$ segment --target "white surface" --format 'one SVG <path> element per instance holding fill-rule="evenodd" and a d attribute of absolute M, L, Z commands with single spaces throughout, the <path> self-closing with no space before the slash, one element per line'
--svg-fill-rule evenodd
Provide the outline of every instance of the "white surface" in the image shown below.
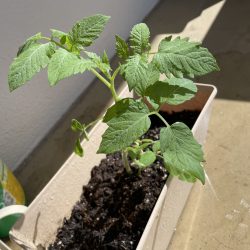
<path fill-rule="evenodd" d="M 0 249 L 3 250 L 12 250 L 5 244 L 3 244 L 5 243 L 0 240 Z"/>
<path fill-rule="evenodd" d="M 45 71 L 39 74 L 25 86 L 17 90 L 10 94 L 8 89 L 7 80 L 7 74 L 9 65 L 16 54 L 17 48 L 24 42 L 26 38 L 40 31 L 49 36 L 49 28 L 53 28 L 65 31 L 69 30 L 74 22 L 86 16 L 98 13 L 103 13 L 112 17 L 105 31 L 92 49 L 101 52 L 105 48 L 110 56 L 114 54 L 114 34 L 118 34 L 127 39 L 130 30 L 133 24 L 141 21 L 149 12 L 159 0 L 118 0 L 94 1 L 78 0 L 71 1 L 61 0 L 56 0 L 52 1 L 46 0 L 41 1 L 23 0 L 13 0 L 11 1 L 1 1 L 0 10 L 0 49 L 1 47 L 0 59 L 0 156 L 11 169 L 15 169 L 40 141 L 82 92 L 83 92 L 93 79 L 93 76 L 89 73 L 82 76 L 78 75 L 59 83 L 56 87 L 52 88 L 48 86 L 47 77 Z"/>

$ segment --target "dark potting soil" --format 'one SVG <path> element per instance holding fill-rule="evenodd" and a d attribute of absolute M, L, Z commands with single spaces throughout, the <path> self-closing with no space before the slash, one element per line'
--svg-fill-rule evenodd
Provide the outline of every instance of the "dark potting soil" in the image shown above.
<path fill-rule="evenodd" d="M 106 156 L 99 165 L 93 168 L 91 174 L 91 178 L 88 185 L 84 186 L 82 194 L 80 199 L 73 208 L 71 215 L 69 219 L 64 219 L 63 225 L 58 231 L 55 242 L 48 248 L 51 250 L 57 249 L 58 250 L 111 250 L 116 249 L 131 250 L 136 248 L 151 213 L 161 191 L 166 181 L 168 174 L 162 164 L 161 159 L 157 159 L 152 165 L 141 172 L 141 175 L 134 174 L 129 176 L 124 169 L 121 159 L 121 153 L 114 153 Z M 195 122 L 200 112 L 198 111 L 184 111 L 171 114 L 161 113 L 170 124 L 177 121 L 181 121 L 187 124 L 191 128 Z M 144 138 L 159 139 L 160 127 L 164 126 L 157 117 L 151 117 L 152 124 L 151 128 Z M 137 169 L 132 170 L 137 174 Z"/>

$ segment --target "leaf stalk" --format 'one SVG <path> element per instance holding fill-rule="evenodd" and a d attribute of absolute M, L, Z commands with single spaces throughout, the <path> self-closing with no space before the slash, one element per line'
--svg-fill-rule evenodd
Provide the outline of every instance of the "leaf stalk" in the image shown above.
<path fill-rule="evenodd" d="M 70 50 L 59 43 L 53 39 L 48 37 L 42 37 L 42 39 L 52 42 L 57 45 L 57 46 L 66 50 L 69 52 L 72 52 Z"/>
<path fill-rule="evenodd" d="M 161 116 L 161 114 L 159 112 L 155 111 L 152 112 L 148 115 L 155 115 L 159 117 L 166 126 L 167 127 L 171 125 L 165 120 L 163 116 Z"/>
<path fill-rule="evenodd" d="M 86 129 L 87 129 L 92 126 L 94 125 L 99 121 L 103 119 L 103 117 L 101 117 L 89 123 L 85 128 Z"/>
<path fill-rule="evenodd" d="M 122 150 L 122 160 L 127 173 L 130 174 L 132 173 L 132 171 L 128 161 L 128 155 L 126 150 Z"/>
<path fill-rule="evenodd" d="M 111 83 L 109 82 L 100 74 L 94 69 L 93 68 L 89 70 L 102 82 L 110 89 L 111 87 Z"/>

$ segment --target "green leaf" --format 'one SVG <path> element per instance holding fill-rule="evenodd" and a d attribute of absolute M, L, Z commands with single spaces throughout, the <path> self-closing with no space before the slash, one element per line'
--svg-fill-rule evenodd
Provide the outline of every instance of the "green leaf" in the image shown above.
<path fill-rule="evenodd" d="M 25 43 L 20 47 L 19 48 L 17 53 L 17 57 L 18 56 L 25 51 L 31 47 L 35 44 L 37 44 L 37 41 L 41 39 L 42 38 L 42 34 L 40 33 L 38 33 L 34 35 L 27 39 Z"/>
<path fill-rule="evenodd" d="M 125 78 L 128 84 L 129 90 L 131 90 L 135 88 L 138 83 L 139 82 L 143 82 L 146 78 L 147 66 L 147 62 L 139 55 L 137 54 L 128 58 L 126 65 L 125 63 L 124 68 Z"/>
<path fill-rule="evenodd" d="M 129 157 L 133 160 L 134 160 L 138 157 L 139 153 L 140 153 L 138 148 L 128 147 L 127 150 Z"/>
<path fill-rule="evenodd" d="M 91 69 L 94 65 L 91 61 L 91 60 L 80 58 L 78 56 L 63 49 L 59 48 L 53 55 L 49 63 L 48 68 L 48 78 L 51 86 L 55 85 L 58 81 L 78 73 L 82 73 L 87 70 Z"/>
<path fill-rule="evenodd" d="M 160 152 L 161 146 L 160 145 L 160 141 L 157 141 L 153 144 L 152 149 L 154 153 L 157 153 L 159 150 Z"/>
<path fill-rule="evenodd" d="M 146 95 L 145 92 L 148 87 L 152 85 L 159 80 L 160 74 L 159 72 L 152 63 L 151 63 L 147 65 L 147 68 L 145 72 L 144 71 L 144 76 L 140 75 L 141 77 L 139 78 L 138 76 L 138 80 L 134 88 L 135 92 L 140 96 L 144 96 Z"/>
<path fill-rule="evenodd" d="M 165 73 L 168 77 L 171 74 L 178 77 L 182 77 L 183 74 L 187 76 L 198 76 L 206 74 L 213 71 L 218 71 L 219 69 L 215 59 L 212 55 L 207 49 L 200 46 L 200 43 L 188 41 L 186 38 L 182 39 L 178 37 L 172 40 L 170 36 L 160 42 L 158 53 L 153 57 L 153 62 L 159 69 L 161 73 Z"/>
<path fill-rule="evenodd" d="M 76 119 L 72 119 L 71 124 L 71 129 L 75 132 L 82 132 L 84 130 L 84 126 L 78 121 Z"/>
<path fill-rule="evenodd" d="M 74 42 L 69 34 L 66 33 L 58 30 L 52 29 L 51 28 L 52 35 L 52 39 L 57 38 L 59 39 L 61 44 L 64 45 L 66 45 L 67 49 L 71 51 L 73 53 L 77 55 L 79 55 L 82 48 L 82 46 L 78 44 L 74 44 Z"/>
<path fill-rule="evenodd" d="M 132 29 L 130 36 L 130 43 L 134 53 L 138 54 L 142 54 L 146 51 L 149 51 L 150 49 L 150 45 L 149 41 L 150 33 L 149 29 L 145 23 L 142 23 L 135 25 Z"/>
<path fill-rule="evenodd" d="M 54 29 L 50 29 L 52 34 L 52 38 L 58 38 L 59 40 L 63 37 L 67 36 L 68 34 L 62 31 L 61 31 Z"/>
<path fill-rule="evenodd" d="M 128 45 L 120 36 L 116 35 L 115 37 L 116 41 L 116 53 L 118 57 L 124 60 L 126 60 L 130 55 L 130 53 Z"/>
<path fill-rule="evenodd" d="M 142 102 L 133 100 L 130 104 L 126 111 L 120 115 L 114 117 L 107 122 L 108 128 L 103 135 L 101 144 L 98 153 L 110 153 L 118 151 L 124 149 L 133 143 L 137 139 L 145 133 L 149 128 L 151 123 L 149 117 L 149 111 L 146 105 Z"/>
<path fill-rule="evenodd" d="M 84 151 L 81 145 L 80 139 L 77 139 L 76 143 L 75 144 L 74 152 L 79 156 L 82 157 L 84 155 Z"/>
<path fill-rule="evenodd" d="M 162 128 L 160 133 L 160 137 L 161 151 L 163 154 L 165 164 L 167 168 L 172 175 L 177 175 L 180 179 L 188 181 L 199 179 L 204 185 L 205 181 L 205 177 L 204 170 L 201 164 L 204 159 L 203 152 L 201 146 L 195 139 L 190 129 L 183 123 L 177 122 L 166 128 Z"/>
<path fill-rule="evenodd" d="M 183 78 L 178 78 L 172 77 L 172 78 L 164 80 L 165 81 L 158 81 L 154 84 L 148 87 L 145 94 L 155 101 L 156 103 L 160 104 L 167 103 L 171 105 L 177 105 L 189 100 L 194 97 L 197 91 L 197 88 L 195 84 L 191 80 Z"/>
<path fill-rule="evenodd" d="M 14 60 L 10 66 L 9 70 L 8 79 L 8 80 L 10 91 L 12 91 L 21 86 L 29 80 L 38 72 L 43 68 L 45 68 L 48 64 L 51 56 L 54 52 L 55 46 L 51 43 L 48 43 L 44 44 L 34 44 L 29 48 L 23 52 L 16 58 Z"/>
<path fill-rule="evenodd" d="M 52 34 L 51 36 L 53 40 L 53 38 L 57 38 L 59 39 L 61 44 L 64 45 L 64 44 L 69 45 L 69 35 L 67 33 L 54 29 L 50 29 Z M 69 47 L 68 45 L 67 47 Z"/>
<path fill-rule="evenodd" d="M 74 43 L 76 43 L 80 44 L 85 47 L 86 47 L 91 45 L 95 39 L 97 39 L 103 30 L 110 17 L 98 14 L 93 16 L 87 17 L 81 20 L 74 25 L 70 34 L 73 39 Z"/>
<path fill-rule="evenodd" d="M 112 119 L 113 118 L 119 116 L 128 110 L 129 106 L 130 106 L 134 103 L 134 99 L 130 98 L 125 98 L 117 102 L 109 108 L 108 109 L 103 119 L 103 122 L 106 123 Z"/>
<path fill-rule="evenodd" d="M 150 151 L 147 151 L 143 153 L 140 157 L 139 162 L 145 167 L 146 167 L 152 164 L 156 160 L 156 156 L 154 152 Z"/>
<path fill-rule="evenodd" d="M 147 64 L 147 59 L 143 56 L 136 54 L 136 55 L 129 57 L 129 58 L 126 63 L 126 64 L 121 65 L 123 66 L 122 70 L 124 73 L 124 77 L 128 84 L 129 90 L 130 90 L 134 89 L 138 95 L 143 96 L 145 95 L 145 91 L 149 86 L 153 84 L 157 81 L 159 80 L 160 74 L 158 70 L 156 69 L 155 65 L 151 63 Z"/>

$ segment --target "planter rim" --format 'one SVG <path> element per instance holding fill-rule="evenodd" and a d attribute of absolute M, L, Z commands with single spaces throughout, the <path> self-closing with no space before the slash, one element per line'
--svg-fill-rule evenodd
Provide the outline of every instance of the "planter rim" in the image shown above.
<path fill-rule="evenodd" d="M 216 86 L 215 86 L 211 84 L 196 83 L 196 85 L 200 86 L 204 86 L 212 88 L 212 91 L 203 108 L 204 109 L 206 109 L 210 104 L 217 94 L 218 91 Z M 205 112 L 201 112 L 196 121 L 192 129 L 192 132 L 196 131 L 199 121 L 203 119 L 204 113 Z"/>

